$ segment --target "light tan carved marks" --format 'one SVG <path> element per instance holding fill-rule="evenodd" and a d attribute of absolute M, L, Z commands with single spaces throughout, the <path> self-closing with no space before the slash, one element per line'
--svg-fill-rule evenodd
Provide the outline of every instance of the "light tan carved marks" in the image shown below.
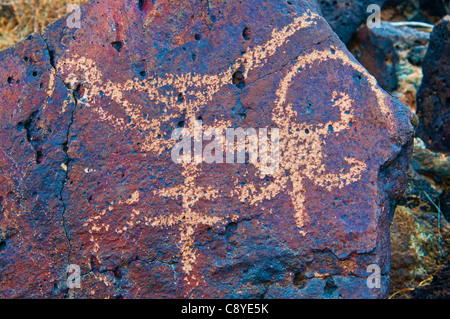
<path fill-rule="evenodd" d="M 286 96 L 300 69 L 304 70 L 329 60 L 336 60 L 360 73 L 367 79 L 369 87 L 374 93 L 381 111 L 390 130 L 393 126 L 391 113 L 385 101 L 385 93 L 378 87 L 374 78 L 362 67 L 350 59 L 348 53 L 334 47 L 333 52 L 316 50 L 300 55 L 279 84 L 273 101 L 272 120 L 280 130 L 280 153 L 281 167 L 274 175 L 273 182 L 261 186 L 251 183 L 241 186 L 237 183 L 228 190 L 218 190 L 211 187 L 200 187 L 196 181 L 201 174 L 199 163 L 182 164 L 183 183 L 173 187 L 156 191 L 151 195 L 166 198 L 182 198 L 182 210 L 165 215 L 155 212 L 144 212 L 133 209 L 127 217 L 126 225 L 120 225 L 113 229 L 101 221 L 107 210 L 89 218 L 85 225 L 90 227 L 91 239 L 94 243 L 94 252 L 99 249 L 96 237 L 112 230 L 121 235 L 137 224 L 160 228 L 177 227 L 180 233 L 179 245 L 185 281 L 192 290 L 203 279 L 193 274 L 197 254 L 194 243 L 194 231 L 199 225 L 219 226 L 238 218 L 238 216 L 210 216 L 198 211 L 197 203 L 204 199 L 213 199 L 226 196 L 235 197 L 263 210 L 262 201 L 271 199 L 283 192 L 289 194 L 294 208 L 293 217 L 301 235 L 307 235 L 304 227 L 308 221 L 304 205 L 306 200 L 304 181 L 309 180 L 329 191 L 359 181 L 363 172 L 367 169 L 365 163 L 354 158 L 345 158 L 349 168 L 331 172 L 327 171 L 325 149 L 327 137 L 346 131 L 353 119 L 353 99 L 346 93 L 334 91 L 329 104 L 339 110 L 340 120 L 335 122 L 330 121 L 310 127 L 298 122 L 298 115 Z M 239 66 L 245 65 L 245 77 L 256 68 L 262 67 L 269 57 L 274 55 L 280 47 L 289 42 L 289 38 L 298 31 L 315 24 L 321 17 L 309 11 L 280 30 L 274 30 L 269 40 L 264 44 L 250 49 L 228 69 L 215 75 L 202 75 L 194 73 L 180 75 L 166 74 L 162 77 L 150 77 L 144 80 L 133 79 L 122 83 L 115 83 L 110 80 L 105 81 L 93 60 L 77 56 L 58 62 L 58 68 L 68 75 L 66 79 L 73 86 L 83 80 L 86 84 L 83 102 L 104 121 L 120 131 L 129 130 L 141 131 L 145 140 L 141 149 L 159 156 L 165 152 L 169 153 L 175 141 L 158 137 L 162 135 L 161 125 L 169 123 L 179 116 L 180 112 L 185 112 L 186 126 L 193 136 L 196 113 L 224 86 L 231 83 L 232 75 Z M 161 109 L 163 114 L 156 118 L 146 118 L 144 106 L 130 102 L 126 97 L 131 93 L 144 94 Z M 97 104 L 101 93 L 122 107 L 127 119 L 112 114 L 105 108 Z M 225 119 L 204 125 L 205 129 L 217 127 L 226 128 L 231 123 Z M 262 166 L 256 162 L 262 180 L 266 174 Z M 180 103 L 178 99 L 180 93 L 185 99 Z M 112 203 L 107 209 L 113 209 Z M 84 78 L 78 79 L 79 73 Z M 127 205 L 126 201 L 119 204 Z"/>

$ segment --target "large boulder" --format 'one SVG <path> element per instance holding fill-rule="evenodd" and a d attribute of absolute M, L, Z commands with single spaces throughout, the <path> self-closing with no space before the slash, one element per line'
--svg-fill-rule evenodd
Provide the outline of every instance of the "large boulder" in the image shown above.
<path fill-rule="evenodd" d="M 425 57 L 423 63 L 423 80 L 417 96 L 417 113 L 420 119 L 420 123 L 416 134 L 426 143 L 429 148 L 435 151 L 450 152 L 450 50 L 450 16 L 445 16 L 434 28 L 430 38 L 430 43 Z"/>
<path fill-rule="evenodd" d="M 309 1 L 283 2 L 275 0 L 235 2 L 211 1 L 142 1 L 107 0 L 86 2 L 81 8 L 80 28 L 68 28 L 65 18 L 0 54 L 1 130 L 0 161 L 1 238 L 0 253 L 0 297 L 112 297 L 190 297 L 194 298 L 255 297 L 379 298 L 388 295 L 390 258 L 389 226 L 396 203 L 404 191 L 412 148 L 413 127 L 410 109 L 379 88 L 374 78 L 358 63 Z M 227 128 L 255 129 L 259 134 L 259 155 L 252 161 L 253 148 L 248 150 L 244 163 L 221 162 L 223 135 Z M 66 282 L 69 263 L 81 267 L 81 288 L 69 289 Z M 193 136 L 194 151 L 190 154 L 191 139 L 187 139 L 182 154 L 175 152 L 180 143 L 172 135 Z M 376 264 L 380 269 L 380 288 L 368 284 L 367 279 Z M 264 140 L 270 138 L 272 167 L 264 163 Z M 203 154 L 200 134 L 214 136 L 214 143 L 205 140 Z"/>
<path fill-rule="evenodd" d="M 379 27 L 375 28 L 370 28 L 365 25 L 359 29 L 349 45 L 350 50 L 364 67 L 365 66 L 370 73 L 375 76 L 381 87 L 395 96 L 401 101 L 410 107 L 412 111 L 416 111 L 416 94 L 420 86 L 422 79 L 422 63 L 427 47 L 430 34 L 407 26 L 397 26 L 387 22 L 381 22 Z"/>

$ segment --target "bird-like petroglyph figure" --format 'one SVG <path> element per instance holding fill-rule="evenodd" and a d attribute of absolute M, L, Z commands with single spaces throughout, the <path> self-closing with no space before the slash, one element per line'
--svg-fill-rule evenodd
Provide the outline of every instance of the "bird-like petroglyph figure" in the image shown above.
<path fill-rule="evenodd" d="M 209 216 L 198 211 L 197 202 L 204 200 L 213 200 L 222 196 L 236 197 L 259 208 L 264 201 L 272 199 L 281 192 L 289 193 L 294 209 L 293 218 L 301 235 L 307 234 L 304 228 L 308 221 L 304 206 L 305 200 L 304 181 L 309 180 L 329 191 L 346 186 L 359 180 L 366 169 L 366 164 L 355 158 L 344 158 L 348 166 L 339 171 L 329 172 L 325 163 L 326 154 L 324 148 L 327 137 L 347 130 L 353 118 L 353 100 L 349 94 L 336 91 L 331 93 L 330 105 L 340 111 L 340 120 L 308 127 L 305 123 L 298 123 L 299 116 L 287 97 L 290 88 L 300 70 L 305 70 L 316 64 L 331 60 L 337 60 L 343 65 L 349 66 L 365 76 L 370 87 L 377 98 L 381 112 L 389 122 L 390 112 L 384 101 L 384 94 L 378 87 L 375 80 L 363 67 L 349 59 L 348 54 L 336 48 L 328 51 L 311 50 L 298 56 L 292 68 L 287 67 L 287 72 L 278 85 L 273 103 L 272 120 L 279 129 L 280 169 L 273 174 L 273 183 L 256 185 L 251 183 L 231 185 L 227 191 L 197 185 L 196 180 L 201 174 L 199 163 L 181 163 L 183 183 L 145 195 L 157 196 L 165 198 L 182 198 L 181 209 L 166 215 L 160 212 L 131 211 L 125 224 L 107 225 L 101 221 L 108 209 L 113 210 L 115 206 L 128 205 L 139 201 L 139 191 L 134 192 L 129 200 L 110 205 L 102 212 L 86 221 L 85 226 L 89 227 L 94 253 L 99 250 L 98 238 L 110 232 L 124 234 L 136 225 L 143 224 L 152 227 L 178 227 L 180 235 L 179 242 L 184 279 L 193 288 L 203 279 L 193 273 L 197 254 L 194 243 L 194 231 L 200 225 L 219 226 L 238 219 L 238 215 Z M 108 122 L 114 129 L 124 131 L 131 129 L 140 132 L 144 141 L 141 145 L 143 152 L 159 156 L 166 152 L 168 157 L 175 141 L 159 137 L 164 134 L 161 129 L 162 125 L 174 121 L 183 111 L 186 119 L 185 127 L 193 131 L 198 110 L 209 101 L 224 86 L 232 83 L 232 74 L 244 65 L 243 78 L 257 68 L 263 67 L 269 57 L 273 56 L 279 48 L 289 42 L 289 38 L 298 31 L 316 24 L 322 18 L 313 12 L 308 11 L 283 28 L 273 30 L 270 39 L 265 43 L 248 50 L 228 70 L 218 74 L 205 75 L 192 73 L 183 75 L 167 74 L 163 77 L 149 77 L 145 79 L 131 79 L 123 83 L 115 83 L 109 80 L 105 81 L 94 60 L 81 56 L 76 56 L 59 61 L 58 68 L 68 75 L 64 80 L 73 85 L 80 82 L 85 82 L 83 101 L 92 112 L 97 113 L 100 120 Z M 161 108 L 161 117 L 151 118 L 144 117 L 145 107 L 132 103 L 124 97 L 126 92 L 145 94 Z M 126 117 L 115 116 L 97 102 L 101 93 L 122 107 Z M 226 119 L 204 124 L 205 128 L 229 127 L 232 123 Z M 260 163 L 254 163 L 260 170 L 261 180 L 268 174 Z M 184 98 L 179 100 L 180 92 Z"/>

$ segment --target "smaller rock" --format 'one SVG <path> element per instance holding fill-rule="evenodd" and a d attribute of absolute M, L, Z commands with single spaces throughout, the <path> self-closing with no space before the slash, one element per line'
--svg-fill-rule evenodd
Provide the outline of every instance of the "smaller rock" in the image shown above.
<path fill-rule="evenodd" d="M 450 152 L 450 114 L 449 110 L 450 106 L 450 16 L 445 16 L 434 28 L 431 34 L 429 47 L 423 62 L 423 80 L 417 95 L 417 114 L 420 118 L 420 122 L 416 132 L 418 136 L 422 138 L 429 148 L 435 151 Z"/>
<path fill-rule="evenodd" d="M 413 298 L 422 299 L 444 299 L 442 298 L 449 299 L 450 297 L 450 261 L 448 265 L 441 269 L 438 273 L 434 275 L 430 284 L 419 287 L 415 289 L 412 293 Z"/>
<path fill-rule="evenodd" d="M 407 186 L 405 193 L 403 197 L 398 204 L 402 206 L 424 212 L 429 211 L 434 209 L 434 205 L 429 201 L 438 202 L 439 198 L 443 191 L 433 182 L 419 174 L 411 167 L 409 173 L 409 178 Z"/>
<path fill-rule="evenodd" d="M 450 14 L 450 9 L 449 2 L 445 0 L 416 0 L 412 1 L 408 0 L 386 0 L 383 6 L 382 20 L 397 21 L 407 20 L 424 22 L 434 24 L 438 22 L 441 18 L 447 14 Z"/>
<path fill-rule="evenodd" d="M 419 138 L 415 138 L 414 145 L 414 151 L 412 160 L 411 165 L 414 169 L 417 172 L 432 179 L 434 181 L 439 184 L 447 184 L 450 177 L 450 160 L 449 156 L 436 152 L 431 151 L 425 147 L 425 143 Z"/>
<path fill-rule="evenodd" d="M 348 43 L 359 26 L 368 19 L 371 13 L 366 11 L 370 4 L 376 4 L 382 6 L 385 0 L 347 0 L 343 1 L 331 0 L 318 0 L 323 15 L 327 20 L 330 25 L 344 43 Z"/>

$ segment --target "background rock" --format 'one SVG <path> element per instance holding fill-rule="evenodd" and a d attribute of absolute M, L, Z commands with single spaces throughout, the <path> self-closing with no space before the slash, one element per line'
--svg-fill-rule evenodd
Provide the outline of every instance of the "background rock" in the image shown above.
<path fill-rule="evenodd" d="M 399 26 L 395 26 L 388 22 L 382 22 L 379 28 L 369 28 L 365 25 L 359 29 L 355 36 L 349 44 L 350 50 L 377 80 L 384 89 L 391 93 L 404 103 L 410 107 L 412 111 L 416 111 L 416 93 L 422 81 L 422 73 L 421 64 L 427 48 L 429 36 L 428 32 L 419 31 L 411 27 Z"/>
<path fill-rule="evenodd" d="M 330 25 L 344 43 L 348 43 L 352 37 L 354 33 L 363 22 L 365 23 L 371 12 L 367 13 L 367 7 L 371 4 L 376 4 L 381 7 L 386 0 L 318 0 L 324 17 L 326 18 Z"/>
<path fill-rule="evenodd" d="M 410 176 L 404 196 L 399 202 L 391 228 L 392 259 L 391 270 L 392 277 L 390 295 L 399 298 L 414 298 L 415 289 L 425 289 L 420 293 L 423 297 L 426 291 L 430 292 L 430 297 L 435 295 L 432 291 L 423 287 L 431 284 L 431 280 L 447 263 L 450 253 L 450 235 L 449 212 L 443 203 L 443 198 L 448 193 L 448 177 L 450 173 L 448 157 L 428 150 L 420 139 L 416 137 L 412 163 L 410 169 Z M 442 276 L 437 276 L 434 281 L 433 285 L 437 285 L 436 281 Z"/>
<path fill-rule="evenodd" d="M 427 145 L 431 149 L 437 151 L 450 152 L 450 146 L 450 61 L 450 15 L 443 19 L 435 26 L 431 35 L 430 42 L 423 64 L 423 80 L 417 96 L 417 113 L 420 119 L 420 123 L 416 133 Z"/>
<path fill-rule="evenodd" d="M 432 277 L 432 281 L 427 285 L 422 286 L 417 288 L 410 293 L 413 298 L 424 299 L 444 299 L 442 298 L 448 299 L 450 295 L 450 266 L 446 266 L 439 271 Z"/>
<path fill-rule="evenodd" d="M 446 15 L 450 13 L 450 6 L 448 0 L 387 0 L 384 4 L 382 14 L 382 20 L 387 21 L 415 21 L 435 24 Z"/>
<path fill-rule="evenodd" d="M 391 290 L 391 294 L 406 288 L 416 288 L 423 282 L 430 278 L 442 268 L 449 254 L 447 248 L 450 244 L 450 225 L 442 215 L 439 219 L 437 211 L 424 211 L 420 209 L 413 208 L 411 209 L 404 206 L 397 206 L 391 231 L 392 255 L 392 264 L 391 269 L 392 273 Z"/>

